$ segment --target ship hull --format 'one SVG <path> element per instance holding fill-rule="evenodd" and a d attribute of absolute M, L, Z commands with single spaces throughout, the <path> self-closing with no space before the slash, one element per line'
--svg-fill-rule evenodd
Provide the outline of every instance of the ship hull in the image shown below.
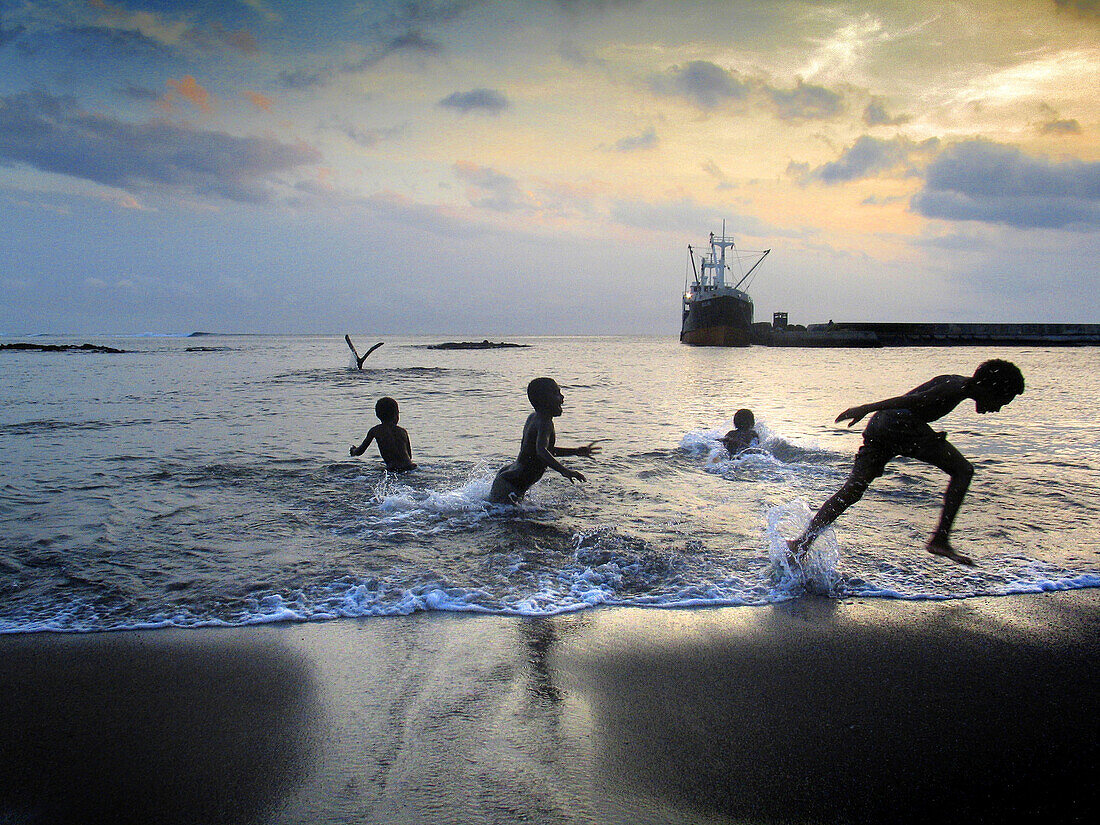
<path fill-rule="evenodd" d="M 709 298 L 693 300 L 685 304 L 680 341 L 686 345 L 728 347 L 750 345 L 753 316 L 753 303 L 735 296 L 715 296 Z"/>

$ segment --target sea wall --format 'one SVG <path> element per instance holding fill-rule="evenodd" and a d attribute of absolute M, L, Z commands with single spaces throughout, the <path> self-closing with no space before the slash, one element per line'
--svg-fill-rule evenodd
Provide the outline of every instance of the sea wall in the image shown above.
<path fill-rule="evenodd" d="M 1100 324 L 1050 323 L 882 323 L 843 322 L 837 323 L 808 325 L 807 331 L 815 334 L 840 335 L 856 333 L 873 334 L 881 346 L 950 346 L 954 345 L 1009 346 L 1065 346 L 1100 345 Z"/>

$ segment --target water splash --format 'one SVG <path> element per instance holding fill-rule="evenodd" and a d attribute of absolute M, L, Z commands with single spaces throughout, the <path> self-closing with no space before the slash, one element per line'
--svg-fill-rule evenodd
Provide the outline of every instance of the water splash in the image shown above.
<path fill-rule="evenodd" d="M 792 593 L 811 592 L 832 596 L 838 595 L 841 577 L 837 569 L 839 558 L 839 546 L 832 528 L 823 530 L 802 558 L 796 560 L 790 553 L 788 542 L 800 536 L 806 528 L 813 514 L 805 500 L 801 498 L 768 510 L 766 532 L 771 573 L 778 589 Z"/>

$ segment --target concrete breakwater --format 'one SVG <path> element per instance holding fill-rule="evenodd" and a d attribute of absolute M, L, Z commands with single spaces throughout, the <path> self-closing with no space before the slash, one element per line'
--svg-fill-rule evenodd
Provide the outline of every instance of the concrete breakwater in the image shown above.
<path fill-rule="evenodd" d="M 754 325 L 754 343 L 770 346 L 815 347 L 944 346 L 1100 346 L 1100 324 L 1058 323 L 923 323 L 831 322 L 827 324 L 812 324 L 802 328 L 777 323 Z"/>

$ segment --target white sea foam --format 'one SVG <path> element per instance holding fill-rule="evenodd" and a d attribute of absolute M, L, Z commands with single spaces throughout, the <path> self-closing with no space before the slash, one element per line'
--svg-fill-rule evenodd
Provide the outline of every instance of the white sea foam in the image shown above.
<path fill-rule="evenodd" d="M 405 514 L 416 513 L 426 516 L 449 516 L 461 514 L 475 514 L 486 515 L 499 508 L 487 501 L 495 474 L 482 462 L 470 470 L 465 480 L 452 488 L 420 490 L 411 485 L 407 476 L 403 474 L 384 473 L 380 481 L 374 485 L 372 500 L 383 514 Z"/>
<path fill-rule="evenodd" d="M 804 590 L 830 595 L 837 595 L 840 578 L 837 568 L 839 557 L 839 547 L 832 527 L 822 531 L 802 558 L 797 560 L 791 556 L 788 541 L 799 537 L 805 529 L 813 515 L 807 503 L 801 498 L 773 508 L 768 512 L 766 532 L 771 570 L 776 580 L 778 590 L 792 592 Z"/>

